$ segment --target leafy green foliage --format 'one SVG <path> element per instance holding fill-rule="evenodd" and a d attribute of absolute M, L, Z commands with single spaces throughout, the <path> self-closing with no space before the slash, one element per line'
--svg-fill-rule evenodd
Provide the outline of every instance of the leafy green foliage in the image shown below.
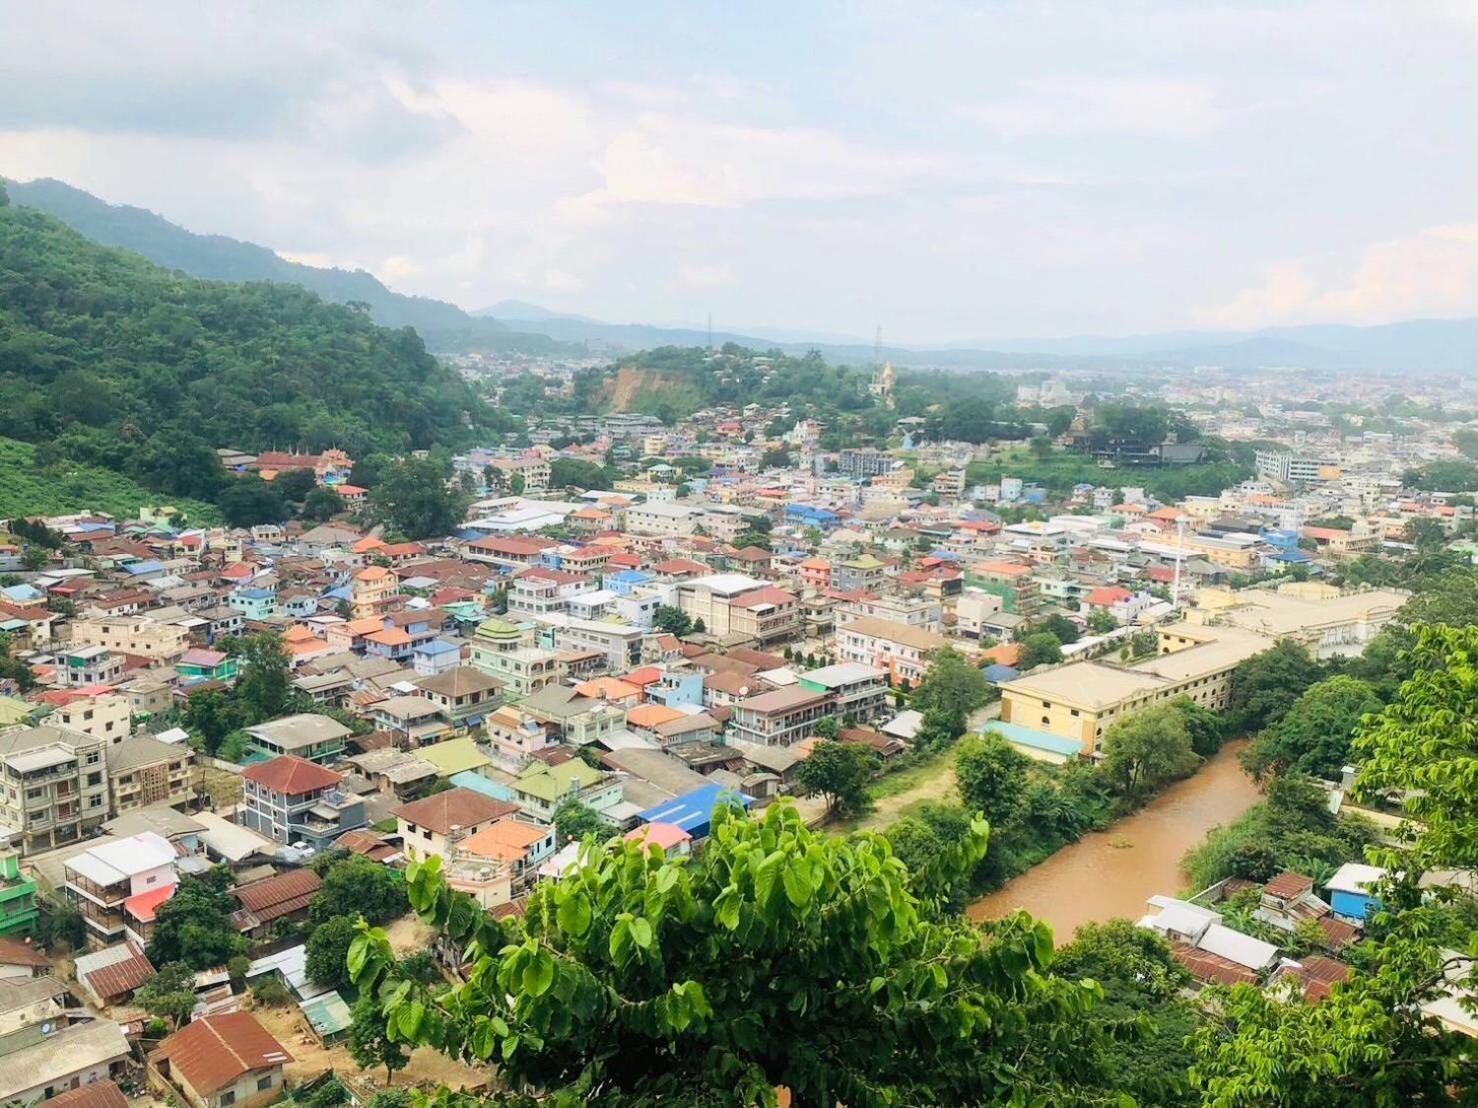
<path fill-rule="evenodd" d="M 194 498 L 172 496 L 146 488 L 130 477 L 95 463 L 85 462 L 57 454 L 42 462 L 31 443 L 0 437 L 0 518 L 13 518 L 25 514 L 56 515 L 90 510 L 104 512 L 121 519 L 136 519 L 144 508 L 168 505 L 178 508 L 194 524 L 209 525 L 219 521 L 220 514 L 214 505 Z"/>
<path fill-rule="evenodd" d="M 361 855 L 349 854 L 334 861 L 322 876 L 322 886 L 310 902 L 310 920 L 316 925 L 322 925 L 341 917 L 352 919 L 362 917 L 373 925 L 383 924 L 404 915 L 409 907 L 404 880 L 396 872 Z"/>
<path fill-rule="evenodd" d="M 556 458 L 551 461 L 549 487 L 556 490 L 574 487 L 584 490 L 606 490 L 612 487 L 613 477 L 605 467 L 593 462 L 569 458 Z"/>
<path fill-rule="evenodd" d="M 156 974 L 134 993 L 134 1003 L 152 1015 L 169 1020 L 173 1027 L 178 1028 L 188 1023 L 196 1003 L 194 969 L 184 962 L 172 962 L 159 968 Z"/>
<path fill-rule="evenodd" d="M 1230 688 L 1228 713 L 1236 721 L 1235 726 L 1245 733 L 1259 731 L 1277 722 L 1306 690 L 1323 676 L 1320 666 L 1302 646 L 1289 640 L 1282 640 L 1272 647 L 1241 662 L 1232 672 Z"/>
<path fill-rule="evenodd" d="M 232 957 L 246 952 L 247 944 L 232 922 L 231 916 L 237 904 L 227 891 L 231 881 L 229 872 L 220 866 L 202 876 L 183 876 L 173 896 L 157 908 L 154 933 L 147 951 L 150 961 L 157 965 L 181 962 L 197 970 L 208 969 L 226 964 Z"/>
<path fill-rule="evenodd" d="M 653 624 L 655 629 L 682 637 L 693 630 L 693 622 L 680 608 L 667 605 L 659 605 L 654 614 Z"/>
<path fill-rule="evenodd" d="M 1021 914 L 995 922 L 988 934 L 964 924 L 931 918 L 908 888 L 908 873 L 880 836 L 825 837 L 806 830 L 792 806 L 777 803 L 754 821 L 721 809 L 702 856 L 678 861 L 627 842 L 589 851 L 575 876 L 535 886 L 523 920 L 502 927 L 447 887 L 437 859 L 409 869 L 412 902 L 423 916 L 465 947 L 473 969 L 466 985 L 436 997 L 397 977 L 385 935 L 366 928 L 350 952 L 351 972 L 365 995 L 378 998 L 388 1036 L 477 1062 L 497 1059 L 502 1077 L 515 1092 L 539 1089 L 550 1105 L 774 1104 L 777 1085 L 791 1089 L 798 1103 L 876 1108 L 886 1104 L 976 1104 L 1009 1099 L 1117 1103 L 1083 1038 L 1097 986 L 1065 983 L 1051 974 L 1051 930 Z M 971 865 L 984 849 L 986 828 L 978 822 L 958 845 L 957 866 Z"/>
<path fill-rule="evenodd" d="M 1371 686 L 1351 676 L 1333 676 L 1310 686 L 1277 722 L 1256 737 L 1246 753 L 1244 763 L 1257 780 L 1271 773 L 1296 772 L 1338 781 L 1342 768 L 1349 762 L 1351 740 L 1363 717 L 1380 709 L 1380 702 Z"/>
<path fill-rule="evenodd" d="M 346 1044 L 349 1054 L 358 1065 L 367 1069 L 383 1065 L 386 1071 L 386 1082 L 391 1082 L 395 1070 L 404 1068 L 409 1063 L 409 1054 L 402 1039 L 391 1036 L 387 1021 L 372 991 L 366 987 L 351 1010 L 351 1024 Z"/>
<path fill-rule="evenodd" d="M 553 819 L 558 838 L 561 842 L 582 841 L 591 834 L 601 840 L 608 837 L 614 832 L 613 827 L 591 808 L 575 799 L 567 799 L 556 808 Z"/>
<path fill-rule="evenodd" d="M 306 944 L 306 973 L 311 981 L 326 988 L 339 989 L 350 984 L 347 967 L 347 952 L 356 932 L 355 922 L 351 917 L 340 915 L 315 924 Z"/>
<path fill-rule="evenodd" d="M 378 481 L 369 494 L 369 512 L 374 519 L 412 540 L 447 536 L 461 524 L 469 501 L 465 494 L 448 486 L 447 467 L 430 458 L 410 458 L 383 466 Z"/>
<path fill-rule="evenodd" d="M 947 647 L 936 651 L 931 658 L 929 667 L 914 693 L 911 706 L 922 713 L 937 710 L 963 721 L 974 711 L 987 703 L 990 697 L 990 687 L 981 672 L 956 651 Z"/>
<path fill-rule="evenodd" d="M 1022 640 L 1018 666 L 1024 671 L 1043 665 L 1057 664 L 1063 660 L 1062 645 L 1060 640 L 1049 632 L 1036 632 L 1028 635 Z"/>
<path fill-rule="evenodd" d="M 1192 750 L 1201 757 L 1209 757 L 1219 751 L 1228 736 L 1228 720 L 1226 716 L 1203 707 L 1187 696 L 1180 696 L 1170 702 L 1178 711 L 1190 737 Z"/>
<path fill-rule="evenodd" d="M 876 754 L 865 746 L 834 741 L 820 741 L 814 748 L 810 756 L 801 763 L 796 772 L 796 784 L 804 795 L 824 795 L 830 811 L 846 813 L 860 810 L 867 803 L 866 786 L 877 771 L 878 761 Z"/>
<path fill-rule="evenodd" d="M 1170 782 L 1192 773 L 1202 760 L 1192 751 L 1191 738 L 1181 711 L 1174 704 L 1164 704 L 1142 709 L 1111 724 L 1104 734 L 1102 771 L 1120 794 L 1132 802 L 1140 800 Z"/>
<path fill-rule="evenodd" d="M 960 793 L 967 809 L 980 812 L 995 825 L 1005 826 L 1014 823 L 1024 802 L 1030 761 L 997 732 L 988 732 L 984 735 L 967 737 L 957 747 L 955 757 L 955 771 Z"/>
<path fill-rule="evenodd" d="M 247 450 L 342 447 L 355 457 L 377 450 L 399 453 L 506 426 L 508 418 L 488 408 L 466 383 L 434 362 L 414 331 L 381 329 L 353 309 L 326 304 L 312 294 L 288 284 L 224 284 L 196 280 L 150 265 L 137 255 L 97 246 L 34 208 L 0 209 L 0 329 L 6 336 L 0 375 L 0 435 L 35 443 L 55 443 L 69 462 L 113 469 L 173 497 L 208 498 L 235 485 L 206 460 L 211 447 L 230 444 Z"/>
<path fill-rule="evenodd" d="M 1418 627 L 1410 660 L 1415 672 L 1402 684 L 1399 696 L 1355 740 L 1354 751 L 1361 764 L 1356 788 L 1364 796 L 1392 793 L 1402 798 L 1405 813 L 1414 821 L 1410 854 L 1419 867 L 1478 868 L 1478 703 L 1478 627 Z"/>

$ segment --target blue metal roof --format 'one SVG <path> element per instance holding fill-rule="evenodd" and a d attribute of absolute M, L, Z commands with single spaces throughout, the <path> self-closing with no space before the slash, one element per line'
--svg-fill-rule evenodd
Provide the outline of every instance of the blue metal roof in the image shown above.
<path fill-rule="evenodd" d="M 1013 667 L 999 663 L 995 663 L 985 667 L 982 671 L 984 677 L 990 682 L 997 683 L 1014 679 L 1020 676 L 1020 671 Z"/>
<path fill-rule="evenodd" d="M 434 639 L 418 645 L 414 648 L 417 652 L 430 655 L 439 655 L 451 652 L 460 652 L 460 647 L 456 644 L 440 639 Z"/>
<path fill-rule="evenodd" d="M 988 725 L 987 730 L 999 733 L 1010 742 L 1014 744 L 1067 757 L 1075 757 L 1082 754 L 1081 742 L 1007 722 L 993 721 Z"/>
<path fill-rule="evenodd" d="M 124 573 L 131 575 L 141 575 L 147 573 L 162 572 L 164 568 L 161 562 L 154 560 L 144 560 L 127 564 L 122 567 Z"/>
<path fill-rule="evenodd" d="M 747 809 L 751 803 L 750 798 L 717 784 L 711 784 L 639 813 L 638 819 L 647 823 L 670 823 L 690 832 L 695 828 L 710 823 L 715 809 L 722 803 L 738 803 Z"/>

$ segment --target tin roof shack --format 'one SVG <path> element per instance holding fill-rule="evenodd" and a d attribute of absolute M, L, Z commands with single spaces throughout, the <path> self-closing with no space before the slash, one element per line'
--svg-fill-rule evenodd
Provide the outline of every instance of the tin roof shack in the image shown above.
<path fill-rule="evenodd" d="M 294 1059 L 285 1049 L 250 1013 L 239 1012 L 208 1016 L 191 1023 L 164 1040 L 149 1057 L 149 1081 L 162 1095 L 178 1095 L 195 1108 L 252 1108 L 277 1100 L 283 1092 L 283 1066 Z"/>

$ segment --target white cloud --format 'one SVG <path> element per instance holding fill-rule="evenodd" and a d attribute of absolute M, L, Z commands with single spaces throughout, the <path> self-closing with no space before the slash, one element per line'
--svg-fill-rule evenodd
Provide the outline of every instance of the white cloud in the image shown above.
<path fill-rule="evenodd" d="M 704 263 L 685 261 L 679 266 L 675 284 L 680 289 L 696 291 L 720 286 L 732 281 L 734 274 L 733 267 L 726 263 Z"/>
<path fill-rule="evenodd" d="M 1372 324 L 1423 315 L 1440 316 L 1478 313 L 1478 223 L 1433 226 L 1411 236 L 1376 243 L 1365 248 L 1349 272 L 1333 281 L 1320 282 L 1305 263 L 1283 261 L 1269 267 L 1262 283 L 1243 291 L 1224 304 L 1201 313 L 1201 323 L 1248 328 L 1279 324 L 1333 321 Z"/>
<path fill-rule="evenodd" d="M 1214 130 L 1223 119 L 1209 86 L 1200 82 L 1157 80 L 1094 80 L 1048 81 L 1027 81 L 1025 96 L 964 109 L 964 114 L 1011 136 L 1041 133 L 1117 133 L 1177 137 L 1200 135 Z"/>

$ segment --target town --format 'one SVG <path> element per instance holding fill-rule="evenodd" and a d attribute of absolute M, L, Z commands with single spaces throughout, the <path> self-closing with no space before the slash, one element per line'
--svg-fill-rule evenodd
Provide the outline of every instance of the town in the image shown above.
<path fill-rule="evenodd" d="M 1393 630 L 1422 584 L 1415 561 L 1475 554 L 1472 481 L 1444 490 L 1442 478 L 1473 476 L 1471 432 L 1434 416 L 1392 416 L 1366 431 L 1302 407 L 1244 405 L 1229 415 L 1216 393 L 1171 385 L 1165 398 L 1086 399 L 1069 377 L 1019 387 L 1017 403 L 1067 415 L 1025 425 L 1017 442 L 949 440 L 935 415 L 893 418 L 873 443 L 825 450 L 826 422 L 784 403 L 711 406 L 669 423 L 637 413 L 527 419 L 526 441 L 455 454 L 429 496 L 454 498 L 459 518 L 413 539 L 377 498 L 390 479 L 343 453 L 216 451 L 229 480 L 263 484 L 298 503 L 334 498 L 320 522 L 293 511 L 249 526 L 193 526 L 164 502 L 129 520 L 92 512 L 12 519 L 0 541 L 0 628 L 7 660 L 0 709 L 1 821 L 7 841 L 0 898 L 0 995 L 12 1017 L 3 1099 L 109 1105 L 149 1088 L 203 1107 L 275 1100 L 289 1084 L 334 1071 L 356 1100 L 375 1096 L 373 1075 L 345 1076 L 344 1066 L 378 1057 L 360 1031 L 344 961 L 358 916 L 394 926 L 428 980 L 458 980 L 466 963 L 459 943 L 429 943 L 399 885 L 401 871 L 435 858 L 446 884 L 498 920 L 522 915 L 539 885 L 564 881 L 586 861 L 581 843 L 620 837 L 673 859 L 701 853 L 722 813 L 789 805 L 825 834 L 864 826 L 892 834 L 950 794 L 950 755 L 968 801 L 964 750 L 982 734 L 1019 783 L 1081 767 L 1117 774 L 1138 722 L 1183 710 L 1180 752 L 1145 754 L 1113 810 L 1128 812 L 1221 752 L 1191 742 L 1189 728 L 1232 717 L 1248 665 L 1289 649 L 1308 665 L 1350 663 Z M 1358 844 L 1315 872 L 1231 867 L 1200 891 L 1148 870 L 1142 927 L 1164 936 L 1189 985 L 1246 984 L 1321 998 L 1351 971 L 1341 957 L 1375 914 L 1381 869 L 1360 862 Z M 1245 444 L 1246 476 L 1212 494 L 1162 491 Z M 495 397 L 527 380 L 568 392 L 578 368 L 519 366 L 490 375 Z M 1337 754 L 1309 767 L 1339 813 L 1354 773 L 1346 735 Z M 1448 1028 L 1473 1036 L 1457 971 L 1450 993 L 1429 1003 Z M 899 377 L 884 363 L 863 386 L 876 411 L 892 414 Z M 911 781 L 893 827 L 870 812 L 896 779 Z M 1177 860 L 1211 823 L 1167 847 Z"/>

